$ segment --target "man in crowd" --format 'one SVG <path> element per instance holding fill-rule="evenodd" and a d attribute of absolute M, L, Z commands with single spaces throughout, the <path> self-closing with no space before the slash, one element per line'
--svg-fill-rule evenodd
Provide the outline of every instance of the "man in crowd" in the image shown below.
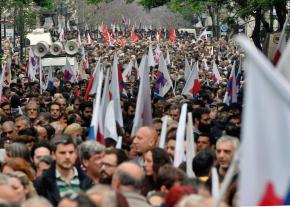
<path fill-rule="evenodd" d="M 52 156 L 55 162 L 41 177 L 36 180 L 35 185 L 37 192 L 42 196 L 46 197 L 53 205 L 57 205 L 59 201 L 65 194 L 82 190 L 86 190 L 91 186 L 85 186 L 84 184 L 87 177 L 83 171 L 75 166 L 75 164 L 77 157 L 77 151 L 76 146 L 73 140 L 70 136 L 66 135 L 56 136 L 52 141 Z"/>

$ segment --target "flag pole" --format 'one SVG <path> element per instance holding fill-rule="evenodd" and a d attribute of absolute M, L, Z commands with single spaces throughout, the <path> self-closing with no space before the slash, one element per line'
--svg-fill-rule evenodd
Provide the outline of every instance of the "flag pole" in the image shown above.
<path fill-rule="evenodd" d="M 239 155 L 241 150 L 237 149 L 234 155 L 234 157 L 229 168 L 228 169 L 223 181 L 221 185 L 221 188 L 219 193 L 216 200 L 214 198 L 213 207 L 218 207 L 220 204 L 228 188 L 231 183 L 233 177 L 234 177 L 236 170 L 238 162 Z"/>

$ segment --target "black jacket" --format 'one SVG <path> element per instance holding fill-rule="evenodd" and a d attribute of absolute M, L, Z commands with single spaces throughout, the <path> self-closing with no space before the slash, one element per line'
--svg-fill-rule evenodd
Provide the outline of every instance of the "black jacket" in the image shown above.
<path fill-rule="evenodd" d="M 60 195 L 59 190 L 57 186 L 56 179 L 56 171 L 55 162 L 48 170 L 44 171 L 42 176 L 36 179 L 34 183 L 35 188 L 38 194 L 46 198 L 50 201 L 53 206 L 57 206 L 57 205 L 60 200 Z M 92 187 L 92 183 L 89 178 L 80 168 L 76 167 L 76 168 L 78 172 L 78 176 L 80 183 L 80 189 L 82 190 L 86 190 Z"/>

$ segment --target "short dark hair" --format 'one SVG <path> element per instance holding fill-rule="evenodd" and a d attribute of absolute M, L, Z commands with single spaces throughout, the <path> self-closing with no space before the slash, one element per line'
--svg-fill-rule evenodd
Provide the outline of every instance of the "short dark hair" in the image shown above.
<path fill-rule="evenodd" d="M 54 153 L 57 149 L 57 145 L 62 144 L 66 145 L 73 144 L 75 147 L 76 149 L 77 146 L 75 142 L 71 136 L 69 135 L 61 134 L 63 135 L 56 135 L 51 141 L 51 148 Z"/>
<path fill-rule="evenodd" d="M 195 123 L 195 119 L 201 119 L 202 115 L 205 114 L 209 114 L 210 112 L 211 111 L 207 108 L 204 107 L 200 107 L 193 110 L 193 120 Z"/>
<path fill-rule="evenodd" d="M 80 112 L 81 111 L 84 111 L 86 107 L 87 108 L 93 108 L 93 103 L 89 101 L 84 101 L 86 102 L 82 102 L 79 107 Z"/>
<path fill-rule="evenodd" d="M 58 103 L 54 101 L 55 102 L 52 102 L 49 106 L 49 112 L 51 110 L 51 106 L 54 105 L 58 105 L 61 110 L 61 105 Z"/>
<path fill-rule="evenodd" d="M 154 190 L 160 190 L 160 189 L 163 185 L 168 189 L 170 189 L 174 184 L 174 183 L 178 181 L 181 182 L 186 178 L 186 174 L 180 169 L 173 166 L 169 164 L 166 164 L 159 169 L 156 180 L 156 189 Z"/>
<path fill-rule="evenodd" d="M 202 176 L 209 176 L 209 171 L 210 173 L 211 168 L 214 164 L 214 154 L 209 150 L 202 150 L 195 156 L 192 162 L 192 168 L 194 172 L 197 177 Z"/>
<path fill-rule="evenodd" d="M 35 152 L 35 150 L 42 147 L 47 148 L 51 153 L 51 148 L 49 143 L 44 141 L 40 142 L 38 142 L 33 145 L 31 149 L 31 156 L 33 159 Z"/>
<path fill-rule="evenodd" d="M 200 134 L 195 137 L 194 138 L 195 143 L 197 143 L 197 142 L 200 136 L 201 137 L 208 137 L 209 139 L 210 145 L 214 145 L 215 143 L 215 141 L 213 137 L 210 133 L 202 133 Z"/>
<path fill-rule="evenodd" d="M 122 150 L 121 149 L 117 149 L 111 148 L 113 149 L 109 149 L 105 151 L 105 154 L 114 154 L 116 156 L 117 160 L 117 165 L 121 164 L 121 163 L 129 160 L 129 158 L 126 153 Z"/>

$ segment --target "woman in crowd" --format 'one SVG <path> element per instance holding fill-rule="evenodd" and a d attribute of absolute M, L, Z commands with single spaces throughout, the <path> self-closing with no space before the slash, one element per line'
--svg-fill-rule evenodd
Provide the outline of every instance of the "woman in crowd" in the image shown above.
<path fill-rule="evenodd" d="M 145 180 L 145 184 L 143 189 L 142 190 L 143 195 L 147 195 L 148 192 L 153 190 L 155 189 L 155 185 L 156 179 L 158 172 L 159 168 L 166 164 L 171 164 L 171 161 L 169 156 L 166 152 L 166 151 L 160 148 L 153 148 L 144 153 L 144 162 Z"/>

